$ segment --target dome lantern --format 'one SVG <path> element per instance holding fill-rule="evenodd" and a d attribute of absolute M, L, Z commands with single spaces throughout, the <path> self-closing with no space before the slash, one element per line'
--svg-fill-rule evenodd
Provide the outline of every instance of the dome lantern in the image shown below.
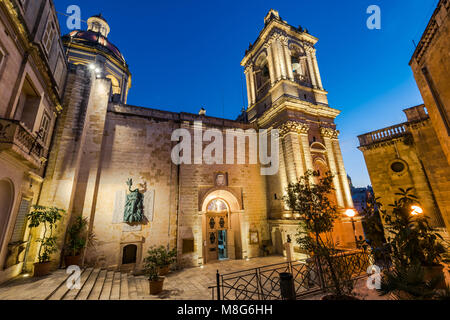
<path fill-rule="evenodd" d="M 102 14 L 98 14 L 100 15 L 93 16 L 89 18 L 87 22 L 88 26 L 88 31 L 96 32 L 101 34 L 103 37 L 107 38 L 109 33 L 110 33 L 110 28 L 107 22 L 103 17 Z"/>

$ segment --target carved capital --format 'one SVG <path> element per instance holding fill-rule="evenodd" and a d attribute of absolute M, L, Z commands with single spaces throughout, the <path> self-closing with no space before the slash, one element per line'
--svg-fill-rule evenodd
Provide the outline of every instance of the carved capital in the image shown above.
<path fill-rule="evenodd" d="M 288 121 L 282 125 L 278 128 L 281 137 L 283 137 L 289 133 L 306 134 L 309 132 L 310 128 L 307 124 L 293 121 Z"/>
<path fill-rule="evenodd" d="M 339 133 L 339 131 L 331 128 L 321 127 L 320 129 L 321 135 L 325 138 L 334 139 L 338 139 Z"/>

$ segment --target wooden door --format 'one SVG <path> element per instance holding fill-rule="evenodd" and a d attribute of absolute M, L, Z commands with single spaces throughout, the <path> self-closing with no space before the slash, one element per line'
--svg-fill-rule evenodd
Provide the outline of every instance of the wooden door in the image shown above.
<path fill-rule="evenodd" d="M 206 231 L 206 240 L 207 262 L 211 262 L 219 260 L 219 231 L 228 229 L 228 218 L 226 213 L 216 213 L 214 214 L 208 214 L 206 224 L 207 222 Z"/>

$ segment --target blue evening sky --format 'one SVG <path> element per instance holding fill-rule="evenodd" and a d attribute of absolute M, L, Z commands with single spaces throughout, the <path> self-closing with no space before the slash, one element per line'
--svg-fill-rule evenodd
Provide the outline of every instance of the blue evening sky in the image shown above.
<path fill-rule="evenodd" d="M 133 76 L 133 82 L 128 99 L 129 104 L 178 112 L 197 113 L 201 107 L 206 107 L 208 115 L 236 119 L 243 106 L 243 80 L 243 70 L 240 63 L 250 42 L 254 42 L 263 27 L 263 18 L 271 7 L 278 10 L 282 19 L 295 26 L 301 25 L 320 40 L 316 47 L 324 87 L 329 93 L 330 106 L 343 111 L 336 121 L 341 134 L 341 145 L 347 170 L 356 186 L 367 186 L 370 182 L 363 156 L 358 149 L 358 135 L 406 121 L 402 109 L 423 103 L 408 64 L 414 50 L 413 41 L 418 42 L 439 0 L 357 0 L 237 1 L 203 1 L 178 0 L 174 1 L 110 0 L 54 0 L 57 11 L 64 13 L 69 5 L 80 5 L 83 20 L 101 12 L 111 26 L 110 40 L 120 49 L 127 61 Z M 382 17 L 382 30 L 369 30 L 366 26 L 366 9 L 373 4 L 380 6 Z M 59 15 L 63 34 L 69 32 L 66 26 L 66 17 Z"/>

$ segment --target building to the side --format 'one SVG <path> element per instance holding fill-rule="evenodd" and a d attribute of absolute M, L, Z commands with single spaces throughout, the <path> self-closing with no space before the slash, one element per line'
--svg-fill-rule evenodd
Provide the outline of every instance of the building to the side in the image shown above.
<path fill-rule="evenodd" d="M 399 192 L 399 188 L 407 189 L 412 188 L 426 215 L 430 217 L 433 226 L 440 229 L 445 236 L 450 225 L 448 200 L 445 196 L 445 190 L 440 187 L 450 181 L 450 167 L 447 162 L 445 154 L 440 144 L 436 132 L 423 104 L 404 111 L 408 122 L 362 135 L 359 137 L 360 145 L 359 149 L 363 152 L 376 197 L 380 197 L 384 208 L 388 208 L 388 204 L 392 204 L 398 199 L 395 194 Z"/>
<path fill-rule="evenodd" d="M 110 27 L 101 14 L 88 19 L 88 31 L 76 30 L 62 38 L 68 62 L 68 69 L 61 114 L 58 119 L 51 151 L 46 166 L 45 176 L 37 204 L 64 209 L 67 213 L 57 230 L 59 251 L 52 259 L 56 267 L 62 265 L 67 227 L 79 216 L 87 218 L 97 241 L 96 246 L 87 250 L 84 259 L 86 265 L 129 271 L 140 269 L 147 250 L 155 244 L 177 249 L 179 266 L 197 266 L 227 259 L 248 259 L 268 253 L 285 254 L 284 245 L 289 237 L 295 240 L 299 224 L 298 216 L 286 209 L 283 200 L 288 183 L 295 182 L 309 170 L 334 173 L 335 202 L 343 216 L 336 224 L 334 236 L 342 248 L 355 248 L 353 226 L 344 215 L 345 209 L 354 208 L 334 120 L 341 113 L 328 105 L 327 94 L 323 87 L 314 46 L 318 39 L 301 29 L 292 27 L 279 17 L 278 12 L 271 10 L 264 20 L 264 27 L 255 43 L 247 51 L 242 62 L 247 78 L 249 107 L 237 121 L 206 116 L 204 111 L 198 114 L 178 113 L 128 105 L 126 101 L 131 84 L 131 75 L 122 53 L 109 40 Z M 279 170 L 268 176 L 261 173 L 270 165 L 252 161 L 251 134 L 261 129 L 280 130 Z M 223 148 L 224 164 L 198 160 L 196 140 L 217 141 L 224 137 L 223 145 L 216 148 L 215 156 Z M 193 163 L 173 161 L 174 149 L 181 141 L 191 143 Z M 34 243 L 27 248 L 26 268 L 31 268 L 38 251 L 38 244 Z M 235 157 L 229 157 L 226 152 L 232 145 Z M 295 245 L 295 257 L 301 257 L 301 250 Z M 187 150 L 177 154 L 185 160 Z M 238 148 L 239 144 L 246 148 L 243 154 Z M 358 223 L 358 232 L 362 235 L 362 226 Z M 204 153 L 210 144 L 205 142 Z"/>
<path fill-rule="evenodd" d="M 360 136 L 360 149 L 364 154 L 374 190 L 377 197 L 381 197 L 384 205 L 393 203 L 398 188 L 413 188 L 426 212 L 432 219 L 434 226 L 449 230 L 450 226 L 450 98 L 450 72 L 450 0 L 440 0 L 438 5 L 413 55 L 410 64 L 425 104 L 405 110 L 407 122 Z"/>
<path fill-rule="evenodd" d="M 448 164 L 450 164 L 450 0 L 440 0 L 436 9 L 411 59 L 410 64 L 419 89 L 429 113 L 431 122 L 436 133 L 437 137 L 446 157 Z M 446 181 L 447 182 L 439 187 L 445 195 L 446 203 L 446 207 L 450 207 L 450 179 Z"/>
<path fill-rule="evenodd" d="M 52 141 L 52 135 L 58 113 L 61 111 L 62 100 L 66 76 L 67 63 L 60 35 L 59 26 L 53 2 L 48 0 L 1 0 L 0 5 L 0 282 L 19 274 L 22 270 L 30 244 L 31 235 L 26 226 L 25 217 L 32 205 L 37 204 L 44 175 L 44 171 Z"/>

